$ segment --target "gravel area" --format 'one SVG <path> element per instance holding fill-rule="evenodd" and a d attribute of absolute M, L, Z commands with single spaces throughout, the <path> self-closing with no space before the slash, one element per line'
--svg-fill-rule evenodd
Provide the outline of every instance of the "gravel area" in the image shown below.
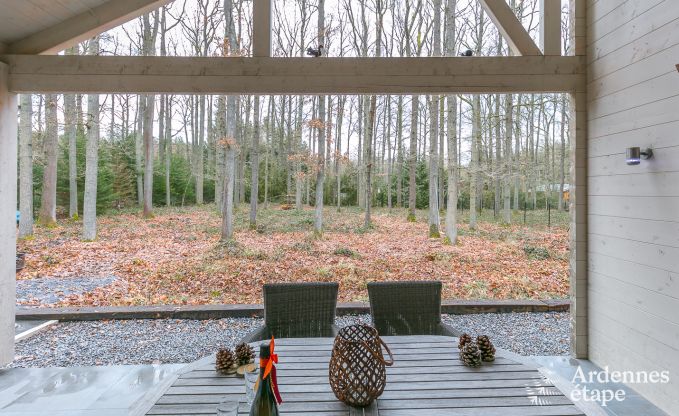
<path fill-rule="evenodd" d="M 45 278 L 39 278 L 23 280 L 17 280 L 16 293 L 16 302 L 25 306 L 36 305 L 49 305 L 57 303 L 71 295 L 78 295 L 92 291 L 98 288 L 110 285 L 118 279 L 114 276 L 99 277 Z"/>
<path fill-rule="evenodd" d="M 474 337 L 478 335 L 488 335 L 496 346 L 524 356 L 565 355 L 570 354 L 570 314 L 566 312 L 552 312 L 548 313 L 518 313 L 496 314 L 444 315 L 442 320 L 457 330 L 468 333 Z"/>
<path fill-rule="evenodd" d="M 9 366 L 14 367 L 80 366 L 167 363 L 188 363 L 212 353 L 220 347 L 232 347 L 247 333 L 263 323 L 261 319 L 245 318 L 227 318 L 218 320 L 129 320 L 72 322 L 60 323 L 32 337 L 17 343 L 15 361 Z M 444 320 L 458 330 L 468 332 L 473 335 L 488 334 L 497 346 L 524 355 L 562 355 L 568 353 L 569 315 L 565 313 L 519 313 L 515 314 L 444 315 Z M 358 322 L 370 323 L 369 315 L 337 317 L 337 323 L 339 327 Z"/>

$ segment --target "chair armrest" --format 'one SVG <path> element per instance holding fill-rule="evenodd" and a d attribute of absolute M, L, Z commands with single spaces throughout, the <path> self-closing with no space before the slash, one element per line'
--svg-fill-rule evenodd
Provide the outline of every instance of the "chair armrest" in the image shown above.
<path fill-rule="evenodd" d="M 459 331 L 446 324 L 442 323 L 440 323 L 440 335 L 448 336 L 453 337 L 458 337 L 463 333 Z"/>
<path fill-rule="evenodd" d="M 268 328 L 265 326 L 261 326 L 248 334 L 242 338 L 240 342 L 248 343 L 252 343 L 268 339 L 269 337 L 267 336 L 269 332 Z"/>

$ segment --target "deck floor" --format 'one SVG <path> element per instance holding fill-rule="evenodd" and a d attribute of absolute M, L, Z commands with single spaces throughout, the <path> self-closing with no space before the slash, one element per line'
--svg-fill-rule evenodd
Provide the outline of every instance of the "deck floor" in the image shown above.
<path fill-rule="evenodd" d="M 395 364 L 387 369 L 387 387 L 370 413 L 385 416 L 412 415 L 507 416 L 566 416 L 583 414 L 568 398 L 536 369 L 499 353 L 494 363 L 485 364 L 479 369 L 464 367 L 458 358 L 457 340 L 449 337 L 433 336 L 407 336 L 403 337 L 383 337 L 394 354 Z M 278 379 L 284 403 L 279 407 L 282 414 L 330 415 L 335 416 L 360 413 L 337 401 L 328 382 L 328 367 L 333 339 L 329 338 L 276 340 L 276 352 L 279 356 Z M 226 400 L 241 400 L 239 414 L 248 414 L 249 410 L 245 399 L 244 382 L 241 377 L 220 375 L 214 371 L 214 357 L 207 357 L 189 366 L 180 374 L 171 386 L 151 405 L 147 415 L 214 415 L 217 404 Z"/>

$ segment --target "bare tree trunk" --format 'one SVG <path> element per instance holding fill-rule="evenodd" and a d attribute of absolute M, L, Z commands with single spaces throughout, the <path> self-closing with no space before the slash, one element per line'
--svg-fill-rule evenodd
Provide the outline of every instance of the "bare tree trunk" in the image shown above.
<path fill-rule="evenodd" d="M 366 151 L 365 158 L 365 176 L 366 180 L 365 189 L 365 213 L 364 226 L 367 228 L 371 226 L 372 187 L 372 169 L 373 165 L 372 161 L 373 155 L 373 148 L 372 143 L 375 126 L 376 100 L 376 95 L 370 96 L 369 105 L 368 124 L 366 125 L 365 146 Z"/>
<path fill-rule="evenodd" d="M 222 213 L 222 226 L 221 241 L 227 241 L 232 240 L 234 231 L 233 222 L 234 200 L 235 176 L 235 155 L 236 151 L 235 147 L 237 142 L 235 138 L 236 132 L 236 97 L 232 95 L 227 97 L 227 130 L 225 142 L 225 161 L 224 184 L 224 193 Z M 226 0 L 225 4 L 230 3 L 230 0 Z M 225 9 L 230 11 L 230 7 Z"/>
<path fill-rule="evenodd" d="M 137 182 L 137 201 L 141 207 L 144 203 L 144 165 L 143 144 L 142 135 L 144 130 L 143 125 L 143 121 L 144 107 L 146 107 L 146 101 L 143 96 L 139 95 L 137 98 L 136 127 L 134 137 L 134 163 Z"/>
<path fill-rule="evenodd" d="M 96 222 L 98 165 L 98 157 L 100 129 L 99 122 L 99 96 L 90 94 L 88 97 L 87 123 L 86 160 L 83 213 L 83 240 L 88 241 L 95 240 L 97 235 L 97 226 Z M 97 36 L 89 41 L 88 52 L 89 55 L 99 55 L 99 37 Z"/>
<path fill-rule="evenodd" d="M 472 111 L 472 139 L 471 150 L 470 173 L 470 204 L 469 225 L 471 229 L 476 229 L 477 223 L 477 212 L 478 190 L 480 163 L 479 157 L 481 142 L 481 108 L 480 97 L 478 94 L 473 96 Z"/>
<path fill-rule="evenodd" d="M 501 133 L 500 112 L 500 100 L 501 102 L 500 94 L 495 94 L 495 101 L 494 105 L 495 109 L 495 161 L 493 173 L 494 173 L 494 215 L 497 216 L 500 212 L 500 206 L 502 195 L 501 183 L 502 179 L 502 146 Z M 497 49 L 501 50 L 501 46 Z M 488 153 L 492 154 L 492 150 Z"/>
<path fill-rule="evenodd" d="M 396 165 L 397 169 L 396 192 L 397 201 L 396 202 L 397 206 L 401 208 L 403 207 L 403 166 L 404 161 L 403 154 L 403 96 L 399 95 L 398 99 L 397 110 L 397 144 L 396 142 L 397 150 L 397 161 Z"/>
<path fill-rule="evenodd" d="M 245 182 L 246 169 L 247 139 L 248 135 L 247 128 L 250 124 L 250 119 L 251 101 L 249 96 L 245 100 L 245 105 L 243 105 L 242 101 L 239 97 L 239 114 L 245 113 L 245 123 L 242 123 L 243 117 L 239 117 L 238 120 L 240 126 L 239 131 L 239 137 L 241 145 L 238 149 L 239 151 L 239 165 L 238 182 L 239 190 L 238 203 L 245 203 L 245 188 L 246 180 Z"/>
<path fill-rule="evenodd" d="M 510 186 L 512 165 L 512 148 L 513 126 L 513 98 L 512 94 L 506 94 L 505 99 L 505 138 L 504 155 L 503 190 L 503 220 L 505 224 L 511 224 L 511 188 Z"/>
<path fill-rule="evenodd" d="M 145 170 L 144 171 L 144 195 L 143 214 L 145 218 L 149 218 L 153 217 L 153 204 L 152 200 L 153 190 L 154 151 L 153 124 L 155 101 L 155 95 L 145 95 L 146 102 L 144 114 L 144 126 L 143 133 Z"/>
<path fill-rule="evenodd" d="M 225 150 L 226 145 L 225 141 L 227 137 L 226 132 L 226 96 L 218 96 L 217 105 L 216 125 L 217 132 L 217 136 L 215 168 L 215 202 L 217 210 L 220 214 L 223 214 L 222 209 L 223 208 L 224 196 Z"/>
<path fill-rule="evenodd" d="M 387 125 L 385 126 L 386 132 L 384 139 L 387 144 L 387 162 L 386 177 L 387 199 L 387 205 L 389 210 L 391 210 L 393 206 L 392 199 L 392 187 L 393 165 L 393 154 L 391 138 L 392 121 L 391 120 L 392 113 L 391 96 L 387 96 L 386 103 L 387 108 L 386 121 Z"/>
<path fill-rule="evenodd" d="M 439 211 L 441 211 L 445 205 L 445 189 L 444 185 L 445 171 L 445 159 L 444 161 L 446 142 L 445 136 L 446 126 L 446 117 L 445 101 L 443 96 L 437 95 L 437 101 L 439 104 L 439 124 L 438 129 L 439 133 L 438 138 L 439 145 L 438 176 L 438 189 L 437 193 L 439 197 L 438 202 Z"/>
<path fill-rule="evenodd" d="M 22 94 L 20 105 L 20 134 L 19 139 L 20 171 L 19 202 L 20 208 L 19 237 L 21 238 L 33 235 L 33 143 L 32 120 L 33 113 L 32 106 L 32 96 L 29 94 Z"/>
<path fill-rule="evenodd" d="M 418 118 L 419 108 L 419 95 L 413 95 L 411 101 L 411 116 L 410 139 L 410 145 L 408 158 L 409 166 L 409 192 L 408 215 L 408 221 L 415 222 L 416 220 L 416 175 L 417 153 Z"/>
<path fill-rule="evenodd" d="M 227 241 L 232 240 L 234 231 L 233 220 L 235 184 L 236 164 L 235 158 L 236 154 L 237 138 L 237 118 L 238 108 L 236 96 L 231 95 L 226 97 L 226 107 L 225 136 L 222 142 L 224 149 L 224 168 L 222 214 L 222 218 L 221 241 Z M 223 54 L 226 56 L 232 55 L 234 51 L 238 50 L 234 20 L 233 15 L 233 5 L 232 0 L 224 0 L 223 9 L 225 17 L 225 42 Z"/>
<path fill-rule="evenodd" d="M 78 200 L 77 177 L 77 138 L 76 115 L 76 102 L 75 95 L 67 93 L 64 97 L 64 128 L 68 143 L 69 167 L 69 218 L 78 218 Z M 78 47 L 76 46 L 67 50 L 67 55 L 76 55 L 78 52 Z"/>
<path fill-rule="evenodd" d="M 57 95 L 53 94 L 49 94 L 45 96 L 45 110 L 46 126 L 44 142 L 45 160 L 41 206 L 39 221 L 42 225 L 51 226 L 56 225 L 56 193 L 57 173 L 58 143 Z"/>
<path fill-rule="evenodd" d="M 346 103 L 346 97 L 338 97 L 338 116 L 336 134 L 335 166 L 336 188 L 336 200 L 337 212 L 340 212 L 341 208 L 341 173 L 342 151 L 342 132 L 344 112 L 344 107 Z M 349 124 L 349 128 L 350 130 L 351 122 Z M 351 119 L 351 113 L 350 115 L 350 121 Z"/>
<path fill-rule="evenodd" d="M 524 96 L 520 95 L 519 96 L 516 108 L 516 114 L 514 119 L 515 139 L 515 147 L 513 159 L 513 163 L 514 173 L 513 171 L 514 185 L 513 210 L 518 212 L 519 208 L 520 169 L 521 139 L 521 112 L 523 97 Z"/>
<path fill-rule="evenodd" d="M 439 95 L 429 96 L 430 129 L 429 176 L 429 214 L 428 218 L 430 238 L 440 238 L 439 200 L 439 164 L 439 145 L 438 140 L 439 130 Z M 433 0 L 434 13 L 433 32 L 433 51 L 432 56 L 436 57 L 441 55 L 441 41 L 440 37 L 441 29 L 441 0 Z"/>
<path fill-rule="evenodd" d="M 254 95 L 254 109 L 253 124 L 254 126 L 252 138 L 252 148 L 250 153 L 251 171 L 250 209 L 249 221 L 251 229 L 256 229 L 256 224 L 259 184 L 259 168 L 260 114 L 260 95 Z"/>
<path fill-rule="evenodd" d="M 319 96 L 318 103 L 318 120 L 320 121 L 317 133 L 318 145 L 317 153 L 318 157 L 318 161 L 316 187 L 315 214 L 314 223 L 314 231 L 317 236 L 321 235 L 323 230 L 323 219 L 325 160 L 325 141 L 326 143 L 325 133 L 326 125 L 325 102 L 326 96 Z M 324 45 L 325 37 L 325 0 L 318 0 L 318 39 L 319 45 Z"/>
<path fill-rule="evenodd" d="M 166 199 L 166 206 L 171 206 L 171 167 L 172 145 L 172 96 L 164 96 L 165 101 L 166 99 L 165 126 L 164 139 L 166 143 L 165 155 L 165 177 Z"/>
<path fill-rule="evenodd" d="M 143 116 L 145 109 L 146 101 L 144 97 L 140 95 L 138 98 L 138 102 L 136 114 L 136 118 L 135 149 L 135 167 L 137 191 L 137 199 L 140 206 L 143 206 L 143 139 L 142 141 L 143 133 Z"/>
<path fill-rule="evenodd" d="M 295 161 L 295 206 L 298 211 L 302 209 L 302 196 L 303 186 L 301 166 L 301 163 L 298 158 L 301 157 L 302 131 L 303 96 L 298 96 L 298 104 L 296 120 L 295 145 L 296 160 Z"/>
<path fill-rule="evenodd" d="M 447 118 L 446 122 L 448 162 L 447 167 L 447 183 L 448 193 L 447 197 L 445 226 L 446 242 L 453 245 L 457 244 L 457 214 L 458 194 L 457 123 L 457 95 L 449 95 L 446 97 L 447 107 Z M 445 8 L 445 49 L 444 51 L 446 56 L 456 56 L 455 46 L 456 42 L 456 24 L 455 17 L 457 0 L 447 0 Z"/>
<path fill-rule="evenodd" d="M 143 198 L 143 214 L 145 218 L 149 218 L 153 216 L 153 182 L 154 160 L 154 148 L 153 127 L 155 103 L 155 95 L 145 95 L 141 99 L 145 101 L 143 116 L 143 135 L 144 157 L 144 168 L 143 183 L 144 187 Z M 151 14 L 144 15 L 143 20 L 143 52 L 145 56 L 153 56 L 156 54 L 155 49 L 155 43 L 157 36 L 159 25 L 159 11 L 153 13 L 154 18 L 152 24 L 150 19 Z"/>
<path fill-rule="evenodd" d="M 205 95 L 200 95 L 198 98 L 198 145 L 195 151 L 195 158 L 196 164 L 195 168 L 196 176 L 196 203 L 200 205 L 204 203 L 204 157 L 205 137 L 206 99 Z"/>
<path fill-rule="evenodd" d="M 562 211 L 564 207 L 564 201 L 563 197 L 565 184 L 565 164 L 566 150 L 565 127 L 566 129 L 567 108 L 566 95 L 562 93 L 561 100 L 561 104 L 562 108 L 561 115 L 561 130 L 560 135 L 561 143 L 560 166 L 560 188 L 558 198 L 558 211 Z"/>

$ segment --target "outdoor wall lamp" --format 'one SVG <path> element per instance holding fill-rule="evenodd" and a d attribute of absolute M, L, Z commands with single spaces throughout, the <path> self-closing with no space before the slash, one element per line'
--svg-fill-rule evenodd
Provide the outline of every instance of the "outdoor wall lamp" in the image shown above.
<path fill-rule="evenodd" d="M 646 160 L 652 158 L 653 154 L 652 149 L 648 148 L 642 150 L 638 147 L 631 147 L 626 149 L 626 161 L 627 165 L 639 165 L 641 162 L 641 160 Z"/>

